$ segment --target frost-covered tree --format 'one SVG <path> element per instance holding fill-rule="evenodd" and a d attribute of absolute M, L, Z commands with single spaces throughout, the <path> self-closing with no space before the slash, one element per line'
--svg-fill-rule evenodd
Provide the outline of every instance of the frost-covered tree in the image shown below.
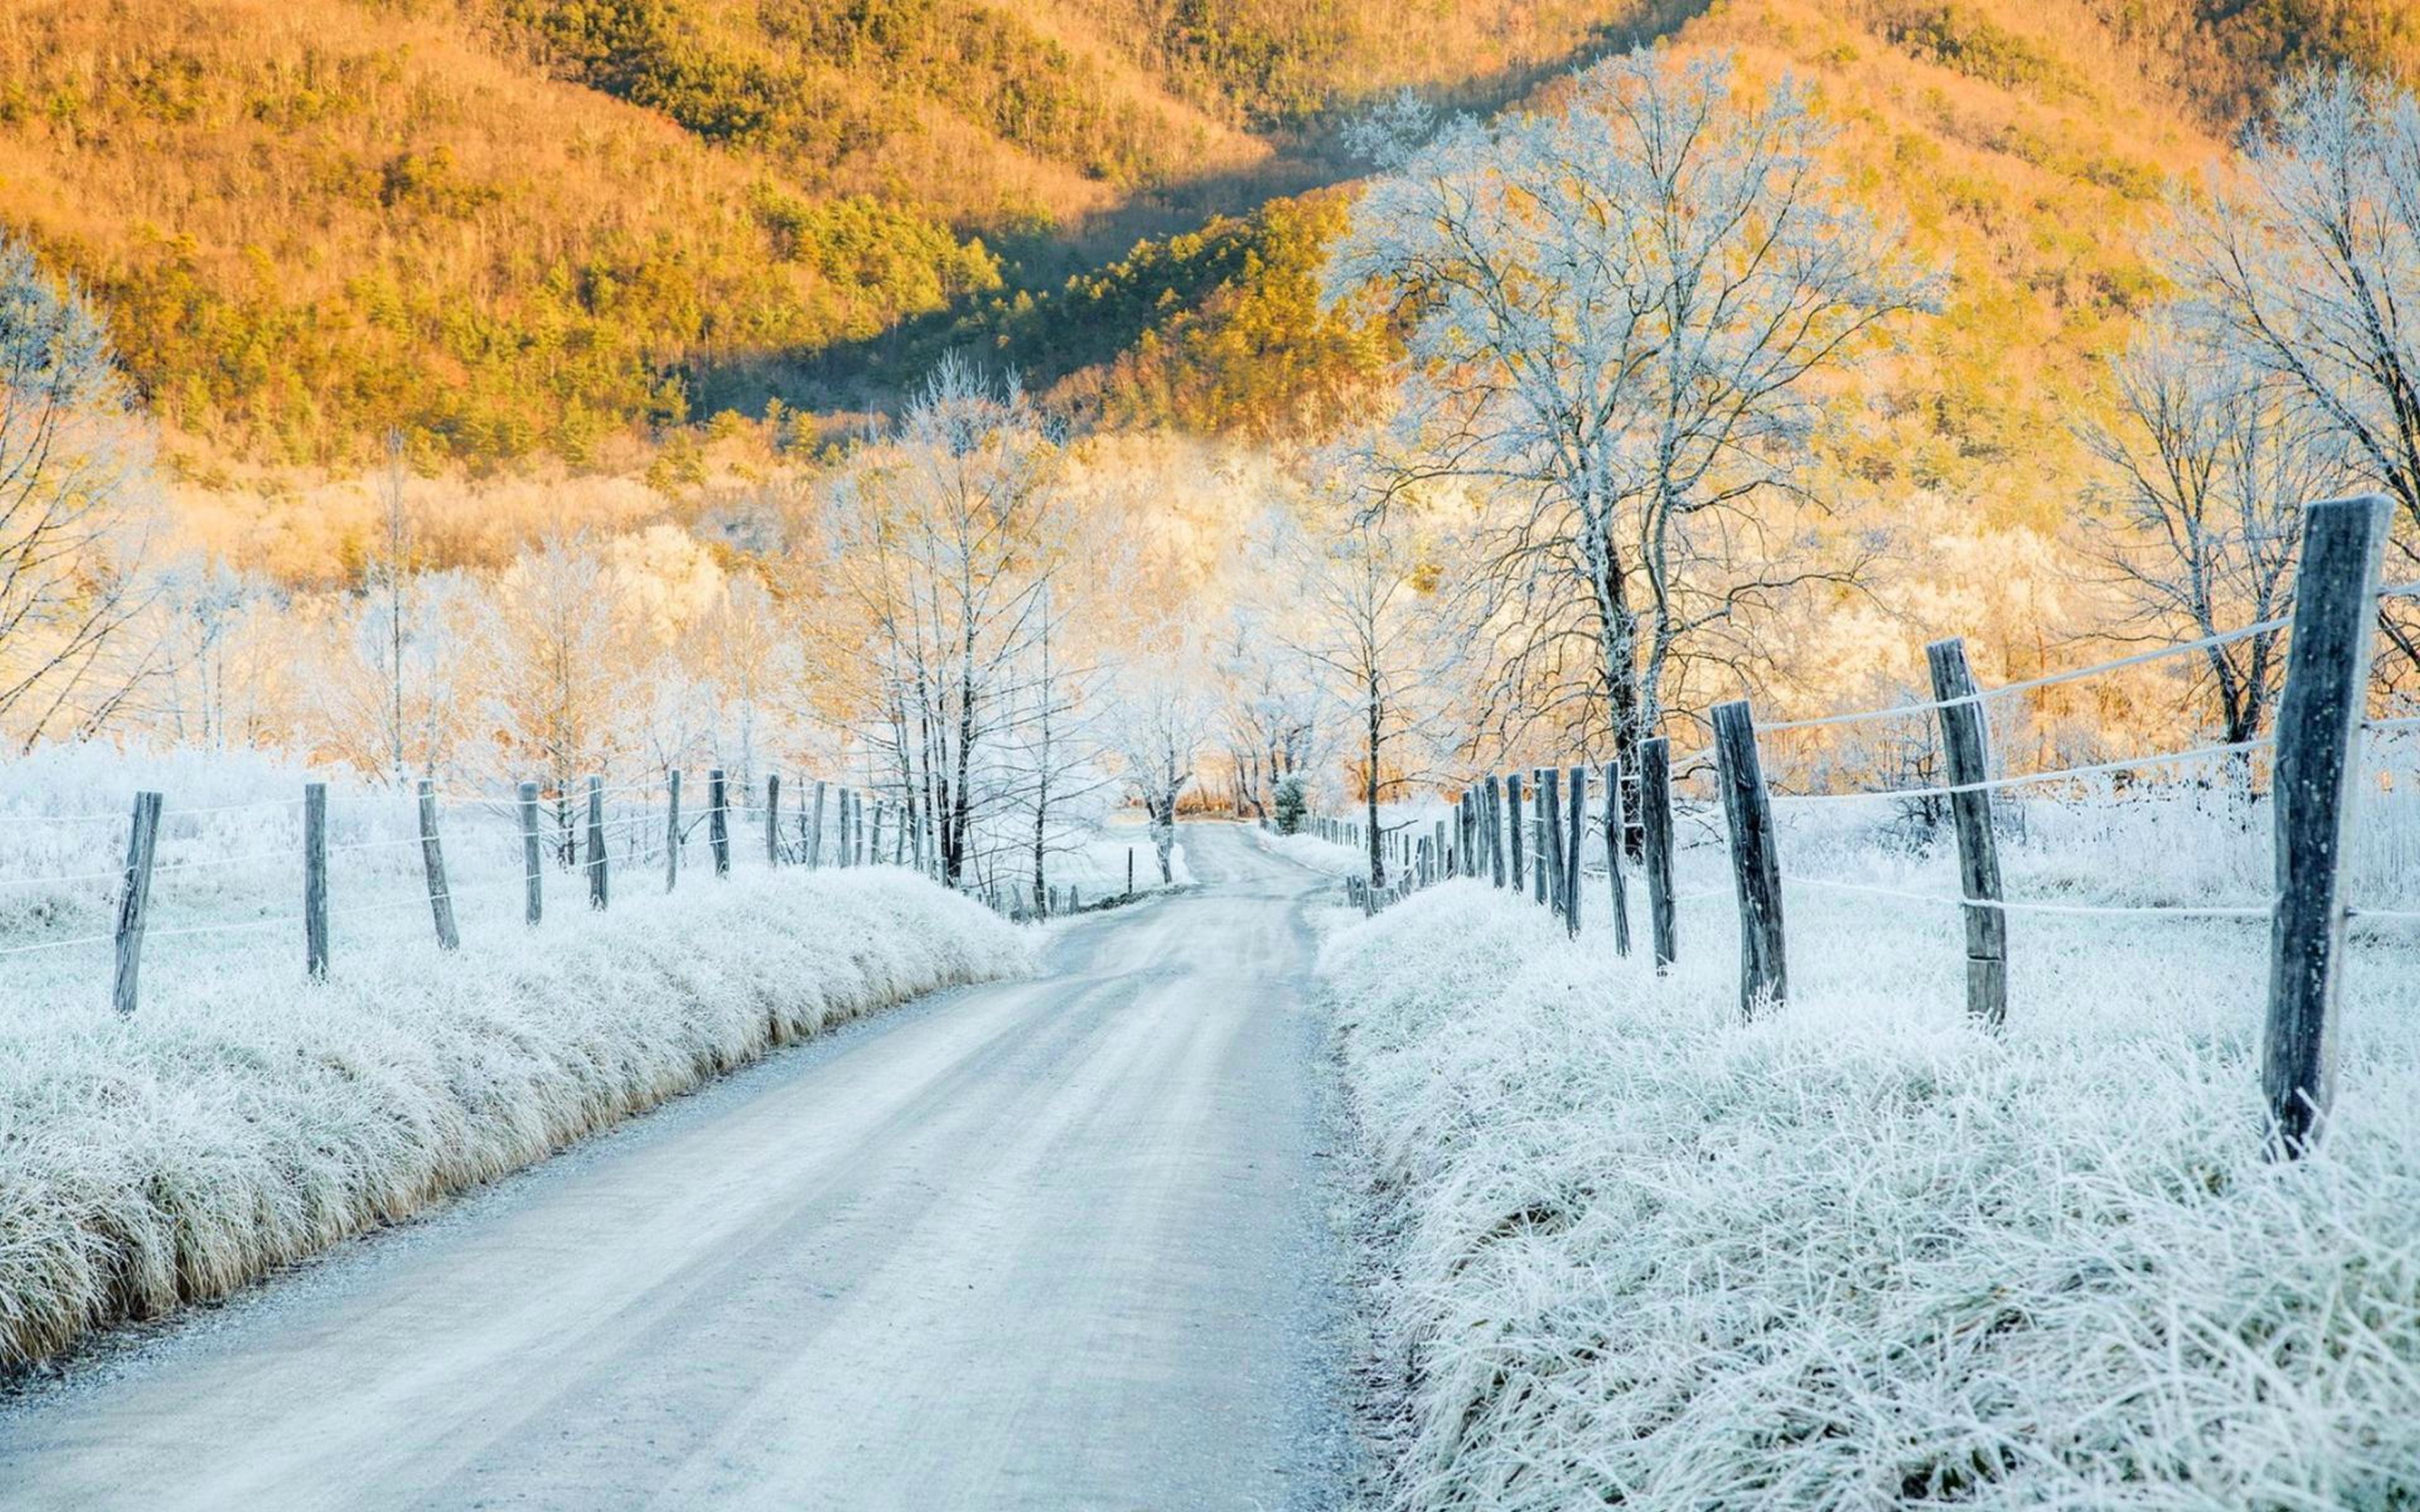
<path fill-rule="evenodd" d="M 1018 385 L 954 358 L 939 365 L 898 422 L 835 480 L 829 497 L 822 547 L 813 576 L 838 613 L 819 632 L 864 736 L 897 791 L 915 832 L 930 835 L 939 876 L 954 887 L 969 874 L 982 843 L 982 825 L 1015 801 L 1002 745 L 1032 705 L 1017 699 L 1038 640 L 1051 621 L 1049 588 L 1064 575 L 1080 537 L 1063 488 L 1064 447 L 1060 428 Z"/>
<path fill-rule="evenodd" d="M 2420 283 L 2420 100 L 2398 85 L 2339 68 L 2301 72 L 2279 87 L 2269 120 L 2247 130 L 2241 157 L 2198 198 L 2182 198 L 2164 260 L 2182 291 L 2180 317 L 2205 345 L 2237 353 L 2261 375 L 2288 386 L 2298 403 L 2338 440 L 2354 476 L 2397 501 L 2401 553 L 2420 563 L 2420 315 L 2412 299 Z M 2412 626 L 2389 625 L 2408 656 L 2420 650 Z"/>
<path fill-rule="evenodd" d="M 1814 114 L 1806 84 L 1785 77 L 1761 93 L 1744 86 L 1725 55 L 1682 62 L 1658 50 L 1606 60 L 1576 72 L 1546 109 L 1450 121 L 1423 142 L 1419 113 L 1400 108 L 1361 133 L 1385 170 L 1361 199 L 1328 270 L 1327 298 L 1385 301 L 1405 332 L 1398 424 L 1374 456 L 1386 497 L 1431 479 L 1480 484 L 1506 505 L 1481 577 L 1503 609 L 1508 691 L 1530 703 L 1559 701 L 1576 676 L 1623 755 L 1659 722 L 1669 672 L 1690 656 L 1752 656 L 1748 623 L 1802 586 L 1839 577 L 1762 506 L 1795 494 L 1808 440 L 1826 412 L 1823 378 L 1868 346 L 1891 316 L 1931 303 L 1936 282 L 1894 250 L 1891 234 L 1848 199 L 1823 155 L 1834 134 Z"/>
<path fill-rule="evenodd" d="M 107 722 L 135 687 L 159 667 L 159 645 L 137 643 L 124 633 L 144 607 L 147 591 L 138 570 L 147 525 L 149 449 L 101 322 L 79 290 L 45 276 L 25 244 L 0 237 L 0 725 L 23 749 L 52 735 L 90 733 Z"/>
<path fill-rule="evenodd" d="M 1379 806 L 1422 772 L 1428 749 L 1450 743 L 1465 724 L 1450 717 L 1447 706 L 1455 690 L 1455 671 L 1468 642 L 1451 633 L 1439 613 L 1435 567 L 1414 518 L 1400 511 L 1388 519 L 1346 514 L 1323 530 L 1280 517 L 1271 521 L 1279 554 L 1295 563 L 1291 590 L 1299 609 L 1293 642 L 1349 733 L 1354 795 L 1363 806 L 1371 881 L 1382 887 L 1388 882 Z"/>
<path fill-rule="evenodd" d="M 2171 641 L 2199 639 L 2283 617 L 2288 607 L 2304 503 L 2335 488 L 2346 473 L 2343 450 L 2285 384 L 2230 351 L 2193 345 L 2160 321 L 2147 328 L 2111 365 L 2119 415 L 2082 428 L 2083 439 L 2114 475 L 2103 495 L 2111 511 L 2104 555 L 2133 609 L 2140 634 Z M 2207 647 L 2201 658 L 2210 710 L 2229 743 L 2252 739 L 2263 730 L 2284 675 L 2282 629 Z"/>
<path fill-rule="evenodd" d="M 1120 669 L 1113 737 L 1129 784 L 1145 811 L 1163 885 L 1173 881 L 1172 856 L 1178 810 L 1196 778 L 1201 754 L 1216 728 L 1218 708 L 1198 650 L 1181 629 L 1173 625 Z"/>

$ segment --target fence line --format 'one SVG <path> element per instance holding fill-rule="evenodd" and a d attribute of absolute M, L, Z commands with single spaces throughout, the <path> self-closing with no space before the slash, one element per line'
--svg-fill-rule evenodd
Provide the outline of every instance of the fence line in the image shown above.
<path fill-rule="evenodd" d="M 1748 1013 L 1780 1006 L 1789 995 L 1779 882 L 1960 909 L 1966 921 L 1967 1007 L 1980 1024 L 1996 1031 L 2006 1011 L 2006 918 L 2011 915 L 2270 919 L 2270 977 L 2261 1071 L 2271 1155 L 2297 1158 L 2319 1137 L 2333 1096 L 2335 1027 L 2348 919 L 2420 920 L 2420 911 L 2355 908 L 2344 895 L 2350 817 L 2362 785 L 2362 733 L 2420 728 L 2420 717 L 2364 717 L 2381 599 L 2420 592 L 2420 582 L 2378 587 L 2379 565 L 2393 513 L 2387 500 L 2373 495 L 2308 505 L 2293 609 L 2288 616 L 1995 687 L 1977 687 L 1955 639 L 1927 647 L 1935 696 L 1929 701 L 1756 725 L 1744 701 L 1715 709 L 1715 746 L 1682 759 L 1684 767 L 1712 758 L 1726 817 L 1735 900 L 1742 918 L 1742 1003 Z M 1991 795 L 2018 787 L 2259 751 L 2275 750 L 2272 802 L 2278 890 L 2261 905 L 2119 905 L 2007 898 L 2001 894 Z M 2273 735 L 2013 776 L 1989 777 L 1988 701 L 2174 657 L 2280 630 L 2291 631 Z M 1953 799 L 1962 890 L 1954 896 L 1794 873 L 1779 868 L 1769 804 L 1914 798 Z M 1868 792 L 1772 795 L 1761 770 L 1760 734 L 1933 714 L 1952 781 Z M 1675 896 L 1670 881 L 1674 845 L 1668 740 L 1641 742 L 1636 792 L 1626 791 L 1619 764 L 1608 764 L 1604 785 L 1611 811 L 1606 833 L 1639 836 L 1659 971 L 1674 959 L 1673 906 L 1721 893 L 1721 888 Z M 1478 805 L 1489 850 L 1509 849 L 1514 865 L 1494 881 L 1521 893 L 1525 829 L 1534 831 L 1534 896 L 1569 922 L 1577 913 L 1581 824 L 1572 825 L 1569 854 L 1546 801 L 1525 820 L 1517 768 L 1501 785 L 1510 797 L 1497 833 L 1495 804 Z M 1480 874 L 1472 838 L 1454 855 L 1437 825 L 1443 864 L 1394 839 L 1373 843 L 1373 873 L 1349 889 L 1367 911 L 1441 877 Z M 1608 847 L 1610 886 L 1621 887 L 1620 858 Z M 1455 803 L 1467 830 L 1471 785 Z"/>

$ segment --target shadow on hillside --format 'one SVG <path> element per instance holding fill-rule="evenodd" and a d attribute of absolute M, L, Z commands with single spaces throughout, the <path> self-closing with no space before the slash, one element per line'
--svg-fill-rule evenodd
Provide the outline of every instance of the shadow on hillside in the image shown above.
<path fill-rule="evenodd" d="M 688 373 L 694 415 L 710 415 L 726 409 L 760 415 L 770 399 L 810 413 L 860 415 L 893 411 L 904 393 L 944 354 L 955 348 L 993 365 L 1018 371 L 1035 390 L 1113 360 L 1167 314 L 1159 298 L 1129 302 L 1125 318 L 1076 332 L 1054 326 L 1047 317 L 1014 323 L 1002 315 L 1022 301 L 1046 307 L 1072 280 L 1095 276 L 1132 255 L 1140 243 L 1201 229 L 1221 217 L 1246 217 L 1269 201 L 1353 182 L 1364 167 L 1342 147 L 1342 128 L 1383 97 L 1373 93 L 1341 101 L 1320 117 L 1276 137 L 1274 158 L 1247 170 L 1215 173 L 1141 190 L 1117 206 L 1072 225 L 1029 235 L 976 231 L 1003 261 L 1003 285 L 996 291 L 960 296 L 945 307 L 900 320 L 876 335 L 814 349 L 744 354 L 696 366 Z M 1491 115 L 1528 98 L 1561 76 L 1608 55 L 1665 39 L 1711 6 L 1711 0 L 1649 0 L 1637 17 L 1598 26 L 1582 44 L 1556 59 L 1491 74 L 1431 97 L 1441 113 Z M 1179 304 L 1196 302 L 1212 289 L 1179 287 L 1172 278 L 1158 294 L 1174 295 Z M 1043 342 L 1017 340 L 1015 323 L 1047 331 Z"/>

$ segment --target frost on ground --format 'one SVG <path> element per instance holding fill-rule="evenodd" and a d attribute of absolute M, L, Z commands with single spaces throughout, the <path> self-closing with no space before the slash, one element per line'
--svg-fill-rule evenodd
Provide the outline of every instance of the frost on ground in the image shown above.
<path fill-rule="evenodd" d="M 442 1195 L 502 1175 L 780 1045 L 926 991 L 1017 973 L 1029 964 L 1026 938 L 983 907 L 896 868 L 702 876 L 674 894 L 618 899 L 612 913 L 590 914 L 566 878 L 553 877 L 554 914 L 535 932 L 503 911 L 466 918 L 462 950 L 442 956 L 428 941 L 427 914 L 354 940 L 329 982 L 312 987 L 283 933 L 200 955 L 169 949 L 147 967 L 142 1009 L 127 1021 L 110 1013 L 90 964 L 29 992 L 24 969 L 80 952 L 17 956 L 0 978 L 0 1368 L 44 1356 L 97 1326 L 221 1294 L 358 1230 L 409 1214 Z"/>
<path fill-rule="evenodd" d="M 1355 847 L 1335 843 L 1306 832 L 1286 835 L 1257 829 L 1252 832 L 1259 844 L 1268 852 L 1320 872 L 1337 876 L 1365 876 L 1368 872 L 1368 856 Z"/>
<path fill-rule="evenodd" d="M 1336 1001 L 1351 1104 L 1369 1167 L 1373 1320 L 1392 1504 L 1405 1507 L 1859 1507 L 1898 1504 L 2091 1507 L 2379 1507 L 2420 1504 L 2420 1065 L 2410 937 L 2363 937 L 2350 981 L 2337 1119 L 2319 1157 L 2288 1168 L 2262 1160 L 2257 1072 L 2266 933 L 2257 922 L 2022 918 L 2013 925 L 2010 1025 L 1997 1041 L 1964 1021 L 1957 915 L 1794 887 L 1787 898 L 1794 1000 L 1753 1025 L 1737 1013 L 1735 916 L 1726 896 L 1683 904 L 1681 967 L 1660 981 L 1592 925 L 1575 945 L 1535 907 L 1472 882 L 1430 890 L 1328 940 L 1321 968 Z"/>

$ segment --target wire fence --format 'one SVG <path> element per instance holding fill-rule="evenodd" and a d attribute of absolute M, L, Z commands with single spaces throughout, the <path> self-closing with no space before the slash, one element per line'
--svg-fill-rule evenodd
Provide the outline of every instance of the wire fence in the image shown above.
<path fill-rule="evenodd" d="M 1632 950 L 1626 859 L 1643 874 L 1652 949 L 1659 970 L 1677 959 L 1679 906 L 1730 896 L 1740 915 L 1742 1011 L 1772 1012 L 1788 998 L 1784 886 L 1956 912 L 1963 919 L 1968 1011 L 1995 1031 L 2009 1012 L 2007 967 L 2011 918 L 2062 916 L 2140 921 L 2193 919 L 2270 923 L 2272 964 L 2262 1075 L 2273 1154 L 2298 1156 L 2319 1135 L 2334 1084 L 2332 1024 L 2351 919 L 2393 928 L 2420 920 L 2420 910 L 2353 905 L 2348 863 L 2356 802 L 2378 777 L 2366 768 L 2366 747 L 2375 736 L 2420 728 L 2420 716 L 2373 713 L 2368 705 L 2375 627 L 2381 600 L 2420 594 L 2420 582 L 2378 586 L 2379 563 L 2392 511 L 2371 497 L 2309 506 L 2295 604 L 2290 615 L 1993 687 L 1977 683 L 1957 640 L 1928 646 L 1932 697 L 1758 724 L 1745 701 L 1715 706 L 1711 745 L 1675 758 L 1666 738 L 1642 742 L 1632 772 L 1616 764 L 1539 767 L 1522 771 L 1487 774 L 1450 800 L 1451 816 L 1412 839 L 1408 829 L 1379 837 L 1379 866 L 1352 894 L 1369 911 L 1440 879 L 1475 875 L 1535 897 L 1578 932 L 1585 843 L 1602 836 L 1618 951 Z M 2100 779 L 2224 763 L 2248 792 L 2256 762 L 2270 766 L 2271 883 L 2263 895 L 2241 902 L 2123 903 L 2009 895 L 2002 880 L 1998 796 L 2018 789 L 2082 790 Z M 2040 771 L 1995 773 L 1987 710 L 2003 700 L 2231 645 L 2266 634 L 2285 641 L 2286 670 L 2270 733 L 2179 748 L 2058 763 Z M 1854 804 L 1933 807 L 1957 841 L 1960 890 L 1950 893 L 1805 872 L 1786 866 L 1775 810 Z M 1782 733 L 1923 720 L 1927 757 L 1946 777 L 1871 787 L 1779 793 L 1766 778 L 1764 739 Z M 1707 780 L 1699 812 L 1718 807 L 1730 887 L 1675 892 L 1672 878 L 1680 817 L 1674 786 Z M 1332 839 L 1366 846 L 1369 835 L 1351 819 L 1320 820 Z M 1594 772 L 1604 801 L 1592 807 L 1583 795 Z"/>

